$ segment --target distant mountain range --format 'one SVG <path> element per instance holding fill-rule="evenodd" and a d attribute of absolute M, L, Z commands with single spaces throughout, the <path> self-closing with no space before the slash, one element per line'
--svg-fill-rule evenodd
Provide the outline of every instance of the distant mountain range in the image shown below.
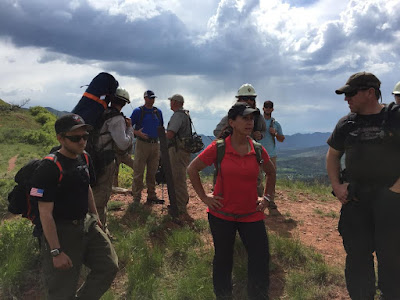
<path fill-rule="evenodd" d="M 322 183 L 328 183 L 328 179 L 325 166 L 325 158 L 328 148 L 326 141 L 331 133 L 324 133 L 314 132 L 316 133 L 287 135 L 286 134 L 284 143 L 277 143 L 278 147 L 277 152 L 277 174 L 278 178 L 286 178 L 291 180 L 314 181 L 318 181 Z M 216 137 L 201 135 L 206 148 L 214 139 Z M 208 167 L 202 171 L 207 175 L 212 174 L 214 167 Z"/>
<path fill-rule="evenodd" d="M 57 116 L 58 117 L 62 116 L 66 114 L 68 114 L 71 112 L 63 111 L 59 111 L 50 107 L 43 107 L 46 109 L 50 112 Z"/>
<path fill-rule="evenodd" d="M 328 149 L 326 142 L 331 133 L 313 132 L 315 133 L 298 133 L 291 135 L 285 135 L 285 140 L 281 143 L 277 143 L 278 166 L 277 173 L 278 177 L 285 178 L 310 181 L 317 180 L 326 183 L 328 182 L 325 167 L 325 156 Z M 200 135 L 206 148 L 216 137 L 213 136 Z M 59 111 L 49 107 L 44 107 L 57 116 L 61 116 L 70 112 L 65 111 Z M 203 172 L 207 174 L 212 174 L 213 170 L 213 167 L 207 167 Z"/>
<path fill-rule="evenodd" d="M 308 133 L 304 134 L 298 133 L 291 135 L 285 135 L 285 140 L 281 143 L 277 142 L 276 145 L 277 145 L 278 153 L 280 153 L 285 150 L 297 150 L 321 146 L 327 146 L 326 142 L 331 133 L 326 132 L 324 133 L 318 132 Z M 216 138 L 214 136 L 201 135 L 204 144 L 207 146 Z"/>

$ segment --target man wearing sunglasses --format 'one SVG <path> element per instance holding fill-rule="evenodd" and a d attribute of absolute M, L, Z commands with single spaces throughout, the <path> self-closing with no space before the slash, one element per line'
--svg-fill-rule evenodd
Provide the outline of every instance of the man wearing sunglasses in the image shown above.
<path fill-rule="evenodd" d="M 112 190 L 112 185 L 117 164 L 115 159 L 116 157 L 116 152 L 126 151 L 130 156 L 129 152 L 133 144 L 133 130 L 130 119 L 126 118 L 121 111 L 124 106 L 128 103 L 130 103 L 129 93 L 123 88 L 117 88 L 115 95 L 111 100 L 111 104 L 105 111 L 103 115 L 103 120 L 105 120 L 101 127 L 98 140 L 95 146 L 97 152 L 102 154 L 102 160 L 101 164 L 104 166 L 101 173 L 96 175 L 96 183 L 93 188 L 93 192 L 96 205 L 99 215 L 105 231 L 109 234 L 107 227 L 107 204 L 110 198 Z"/>
<path fill-rule="evenodd" d="M 236 96 L 237 102 L 247 104 L 258 111 L 254 114 L 254 126 L 252 134 L 252 138 L 258 141 L 262 139 L 265 135 L 266 131 L 266 125 L 264 120 L 261 116 L 260 111 L 256 106 L 256 99 L 257 95 L 254 88 L 251 84 L 246 83 L 240 87 Z M 224 129 L 228 126 L 228 117 L 226 114 L 221 120 L 213 132 L 215 137 L 219 137 Z"/>
<path fill-rule="evenodd" d="M 41 239 L 41 254 L 43 273 L 47 290 L 47 299 L 75 299 L 81 266 L 86 265 L 90 270 L 86 281 L 79 290 L 76 299 L 99 299 L 109 288 L 118 270 L 118 259 L 109 239 L 102 229 L 96 209 L 90 184 L 92 184 L 95 178 L 92 162 L 88 154 L 83 154 L 88 136 L 88 131 L 92 129 L 81 117 L 75 114 L 68 114 L 58 119 L 54 125 L 61 148 L 56 152 L 54 161 L 44 159 L 33 175 L 32 187 L 30 194 L 32 201 L 37 201 L 43 232 Z"/>
<path fill-rule="evenodd" d="M 400 273 L 400 159 L 399 151 L 400 141 L 400 119 L 399 106 L 393 105 L 385 106 L 378 101 L 381 96 L 380 87 L 381 82 L 374 74 L 366 72 L 361 72 L 351 75 L 345 85 L 336 90 L 336 94 L 344 94 L 344 99 L 348 104 L 351 113 L 340 119 L 328 140 L 329 148 L 326 159 L 327 172 L 335 195 L 342 204 L 341 213 L 338 229 L 342 237 L 345 250 L 347 254 L 345 273 L 347 288 L 351 299 L 373 300 L 376 292 L 375 281 L 375 273 L 373 252 L 375 252 L 378 263 L 378 287 L 381 292 L 381 299 L 400 299 L 400 287 L 399 283 Z M 341 158 L 345 153 L 345 162 L 346 172 L 341 176 Z"/>

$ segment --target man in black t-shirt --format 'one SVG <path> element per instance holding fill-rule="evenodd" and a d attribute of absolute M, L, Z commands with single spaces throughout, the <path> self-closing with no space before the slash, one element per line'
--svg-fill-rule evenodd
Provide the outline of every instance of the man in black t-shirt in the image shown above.
<path fill-rule="evenodd" d="M 348 103 L 351 113 L 340 119 L 328 141 L 329 147 L 327 155 L 327 171 L 335 195 L 342 204 L 341 214 L 338 228 L 343 240 L 344 247 L 347 253 L 345 274 L 347 287 L 351 299 L 368 300 L 373 300 L 376 292 L 375 283 L 375 273 L 373 252 L 375 252 L 378 262 L 378 286 L 384 299 L 400 299 L 400 286 L 398 282 L 400 275 L 400 156 L 398 152 L 400 144 L 400 119 L 399 106 L 395 105 L 384 106 L 378 102 L 381 95 L 379 79 L 373 74 L 365 72 L 359 72 L 351 76 L 343 87 L 336 90 L 336 94 L 345 94 L 345 99 Z M 341 158 L 344 153 L 346 170 L 345 176 L 340 176 Z"/>
<path fill-rule="evenodd" d="M 94 172 L 90 156 L 84 152 L 88 135 L 91 126 L 84 123 L 83 119 L 75 114 L 68 114 L 58 119 L 55 124 L 55 128 L 61 147 L 56 154 L 54 161 L 44 159 L 33 176 L 33 186 L 30 192 L 31 199 L 38 202 L 39 213 L 43 231 L 41 253 L 44 278 L 47 288 L 47 299 L 74 299 L 77 292 L 77 299 L 100 299 L 110 286 L 118 270 L 118 259 L 109 239 L 102 229 L 96 209 L 90 184 L 94 181 Z M 80 271 L 82 264 L 86 265 L 91 270 L 85 282 L 80 289 L 76 292 Z"/>

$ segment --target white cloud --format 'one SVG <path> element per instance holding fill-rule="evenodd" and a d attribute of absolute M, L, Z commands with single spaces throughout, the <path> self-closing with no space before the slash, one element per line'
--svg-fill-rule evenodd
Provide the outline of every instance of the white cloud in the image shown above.
<path fill-rule="evenodd" d="M 245 82 L 253 83 L 259 96 L 257 102 L 259 106 L 267 99 L 273 100 L 277 105 L 274 113 L 288 132 L 304 131 L 309 129 L 332 128 L 339 117 L 348 110 L 344 101 L 334 94 L 334 90 L 343 84 L 352 73 L 363 70 L 374 72 L 382 81 L 383 94 L 387 96 L 398 79 L 400 31 L 400 2 L 396 0 L 319 0 L 305 6 L 293 6 L 286 0 L 223 0 L 219 1 L 137 0 L 73 0 L 66 2 L 44 0 L 32 2 L 28 0 L 10 1 L 0 1 L 0 98 L 11 101 L 31 98 L 31 104 L 49 106 L 62 110 L 69 110 L 77 103 L 83 90 L 80 86 L 87 83 L 101 71 L 111 72 L 131 94 L 132 106 L 124 109 L 125 114 L 130 114 L 132 108 L 142 104 L 143 91 L 153 89 L 159 97 L 156 103 L 165 113 L 166 121 L 170 114 L 168 97 L 175 93 L 181 93 L 187 99 L 185 106 L 190 109 L 198 131 L 209 134 L 235 100 L 234 96 L 239 86 Z"/>

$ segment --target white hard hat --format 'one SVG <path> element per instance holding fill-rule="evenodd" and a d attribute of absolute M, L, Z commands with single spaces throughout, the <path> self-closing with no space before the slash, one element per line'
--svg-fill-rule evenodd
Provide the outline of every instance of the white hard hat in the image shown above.
<path fill-rule="evenodd" d="M 400 80 L 395 86 L 392 93 L 395 94 L 400 94 Z"/>
<path fill-rule="evenodd" d="M 125 89 L 121 88 L 117 88 L 115 95 L 116 98 L 120 100 L 124 101 L 128 103 L 130 103 L 130 98 L 129 94 Z"/>
<path fill-rule="evenodd" d="M 243 96 L 252 96 L 256 97 L 257 95 L 254 88 L 251 84 L 247 83 L 245 84 L 244 84 L 240 87 L 236 96 L 237 98 Z"/>

